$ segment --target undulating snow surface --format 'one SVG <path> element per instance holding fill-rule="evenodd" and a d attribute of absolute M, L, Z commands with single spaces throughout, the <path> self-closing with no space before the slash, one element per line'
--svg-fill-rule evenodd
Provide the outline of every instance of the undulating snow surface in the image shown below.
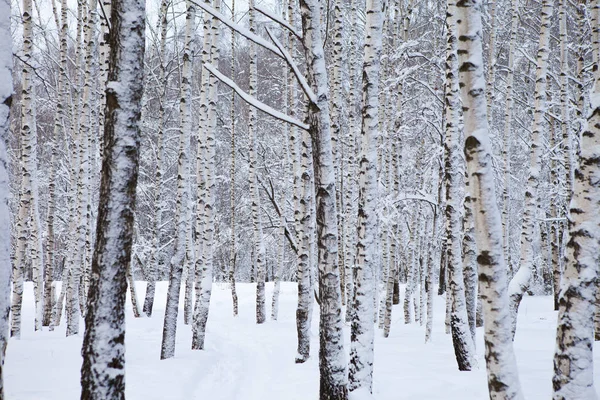
<path fill-rule="evenodd" d="M 237 283 L 240 316 L 233 318 L 230 292 L 225 284 L 214 284 L 206 337 L 206 351 L 191 351 L 191 327 L 183 325 L 183 311 L 180 315 L 175 359 L 159 361 L 161 336 L 167 284 L 159 281 L 153 318 L 134 319 L 128 299 L 126 347 L 126 373 L 127 399 L 132 400 L 187 400 L 200 399 L 223 400 L 307 400 L 318 399 L 318 305 L 314 307 L 312 329 L 311 358 L 304 364 L 295 364 L 296 346 L 295 310 L 296 304 L 296 285 L 288 282 L 281 284 L 279 321 L 255 325 L 255 284 Z M 450 335 L 444 334 L 444 297 L 435 297 L 432 343 L 424 345 L 424 327 L 418 324 L 404 325 L 401 305 L 394 306 L 390 337 L 384 340 L 380 330 L 376 331 L 374 374 L 374 397 L 379 400 L 415 399 L 484 400 L 488 398 L 483 354 L 482 327 L 477 330 L 478 368 L 471 372 L 457 371 Z M 65 322 L 53 332 L 35 333 L 33 329 L 34 314 L 33 285 L 26 282 L 23 309 L 22 340 L 9 340 L 5 369 L 5 387 L 8 400 L 55 400 L 76 399 L 80 396 L 79 374 L 81 363 L 80 351 L 83 334 L 83 319 L 79 335 L 65 338 Z M 556 327 L 556 314 L 552 309 L 552 297 L 525 297 L 519 311 L 519 320 L 515 346 L 520 376 L 526 398 L 530 400 L 551 398 L 552 365 Z M 138 295 L 142 300 L 146 283 L 138 282 Z M 349 349 L 349 327 L 346 323 L 346 349 Z M 267 282 L 267 298 L 271 297 L 273 285 Z M 597 367 L 594 372 L 596 383 L 600 378 L 600 371 Z M 600 362 L 597 351 L 593 360 Z"/>

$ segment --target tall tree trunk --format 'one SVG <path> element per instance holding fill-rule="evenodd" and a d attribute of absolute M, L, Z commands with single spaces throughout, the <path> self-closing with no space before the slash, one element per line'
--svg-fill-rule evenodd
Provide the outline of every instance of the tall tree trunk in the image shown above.
<path fill-rule="evenodd" d="M 485 351 L 490 399 L 522 399 L 522 396 L 511 338 L 509 306 L 508 300 L 500 214 L 498 209 L 492 165 L 492 150 L 487 121 L 482 59 L 481 0 L 475 0 L 471 2 L 457 1 L 457 25 L 459 68 L 459 82 L 464 113 L 465 153 L 474 208 L 480 288 L 483 302 Z"/>
<path fill-rule="evenodd" d="M 450 319 L 453 343 L 459 371 L 467 371 L 471 370 L 474 357 L 474 346 L 469 325 L 466 305 L 465 284 L 463 273 L 461 233 L 463 226 L 463 219 L 462 212 L 464 196 L 464 171 L 460 152 L 459 121 L 459 110 L 460 102 L 459 98 L 456 24 L 456 4 L 454 0 L 449 0 L 447 4 L 446 20 L 447 34 L 446 62 L 445 127 L 445 146 L 446 223 L 449 292 L 451 304 Z"/>
<path fill-rule="evenodd" d="M 320 377 L 320 400 L 346 400 L 348 396 L 347 385 L 345 352 L 343 342 L 343 324 L 341 316 L 341 297 L 339 272 L 337 262 L 337 219 L 335 199 L 335 181 L 328 101 L 328 81 L 323 49 L 320 21 L 320 9 L 317 0 L 300 0 L 302 21 L 303 41 L 307 66 L 307 74 L 316 96 L 316 102 L 309 105 L 308 114 L 309 130 L 312 141 L 315 193 L 318 260 L 318 274 L 320 309 L 320 323 L 319 327 L 320 345 L 319 359 Z"/>
<path fill-rule="evenodd" d="M 188 0 L 186 6 L 185 48 L 183 54 L 183 63 L 181 84 L 180 115 L 181 126 L 179 148 L 177 184 L 178 184 L 175 220 L 177 224 L 173 258 L 171 258 L 169 286 L 167 294 L 167 302 L 165 310 L 161 350 L 161 360 L 173 357 L 175 353 L 176 331 L 182 275 L 185 261 L 188 230 L 188 222 L 191 218 L 188 205 L 190 196 L 188 179 L 189 173 L 189 153 L 192 123 L 191 119 L 192 77 L 191 59 L 192 55 L 192 44 L 195 24 L 196 6 Z"/>
<path fill-rule="evenodd" d="M 148 317 L 152 316 L 156 287 L 156 282 L 158 275 L 160 236 L 162 220 L 162 196 L 163 154 L 165 121 L 166 81 L 165 83 L 166 69 L 166 41 L 168 22 L 167 16 L 168 8 L 168 0 L 161 0 L 159 17 L 160 31 L 160 46 L 159 44 L 160 64 L 158 82 L 162 87 L 162 94 L 159 106 L 157 142 L 156 162 L 154 184 L 154 201 L 152 227 L 152 249 L 148 266 L 147 283 L 143 311 Z"/>
<path fill-rule="evenodd" d="M 84 339 L 82 348 L 83 362 L 81 373 L 81 400 L 125 400 L 125 302 L 127 286 L 126 269 L 131 260 L 131 250 L 133 238 L 133 223 L 135 206 L 140 136 L 139 124 L 142 99 L 145 32 L 145 2 L 138 0 L 113 0 L 112 4 L 110 40 L 111 46 L 106 101 L 106 118 L 104 134 L 105 147 L 102 171 L 96 241 L 92 265 L 92 271 L 87 310 Z"/>
<path fill-rule="evenodd" d="M 381 0 L 368 0 L 366 4 L 366 23 L 362 89 L 362 118 L 359 160 L 359 189 L 357 229 L 358 233 L 356 261 L 353 272 L 354 291 L 353 304 L 354 311 L 351 326 L 351 347 L 349 373 L 349 391 L 365 390 L 372 393 L 372 384 L 374 349 L 373 298 L 377 289 L 376 271 L 378 266 L 378 220 L 377 209 L 378 205 L 377 160 L 377 138 L 379 134 L 379 92 L 380 60 L 382 48 L 382 37 L 383 17 Z"/>
<path fill-rule="evenodd" d="M 534 96 L 535 103 L 534 108 L 534 117 L 532 125 L 532 135 L 529 159 L 529 175 L 526 188 L 521 236 L 521 245 L 519 269 L 510 282 L 509 286 L 510 306 L 513 338 L 516 332 L 518 309 L 523 296 L 529 286 L 533 271 L 534 246 L 536 218 L 539 214 L 540 206 L 538 190 L 541 166 L 541 159 L 543 147 L 543 135 L 544 117 L 546 110 L 546 93 L 551 19 L 553 11 L 553 0 L 544 0 L 542 5 L 540 35 L 536 63 L 536 80 Z"/>
<path fill-rule="evenodd" d="M 593 366 L 594 324 L 593 317 L 596 299 L 598 269 L 598 255 L 600 251 L 600 217 L 598 210 L 600 198 L 600 72 L 596 64 L 594 88 L 590 97 L 592 110 L 581 136 L 579 164 L 575 169 L 574 194 L 570 205 L 569 224 L 570 239 L 567 245 L 567 260 L 561 283 L 556 344 L 554 359 L 553 400 L 582 399 L 598 399 L 593 382 Z M 600 44 L 598 40 L 598 19 L 593 25 L 596 32 L 593 41 L 594 51 L 600 51 Z M 594 0 L 593 5 L 597 14 L 600 2 Z"/>
<path fill-rule="evenodd" d="M 257 114 L 258 110 L 254 107 L 250 107 L 248 119 L 249 149 L 249 159 L 250 191 L 252 208 L 253 230 L 253 236 L 256 259 L 256 280 L 257 284 L 256 293 L 256 320 L 257 324 L 261 324 L 265 322 L 266 318 L 265 295 L 265 249 L 263 239 L 261 212 L 261 205 L 257 182 L 256 131 Z M 249 95 L 256 98 L 257 88 L 257 60 L 256 45 L 250 41 L 249 46 L 250 73 L 249 71 Z M 254 20 L 254 0 L 250 0 L 249 5 L 249 24 L 250 32 L 256 34 L 256 28 Z"/>
<path fill-rule="evenodd" d="M 203 75 L 203 92 L 201 92 L 200 129 L 198 137 L 197 177 L 200 190 L 198 198 L 198 215 L 202 211 L 202 217 L 203 221 L 197 220 L 197 228 L 202 226 L 202 238 L 198 238 L 197 249 L 197 257 L 202 256 L 201 266 L 199 258 L 196 264 L 197 276 L 197 296 L 194 311 L 192 335 L 192 349 L 197 350 L 204 349 L 205 336 L 212 290 L 215 221 L 214 199 L 215 195 L 215 165 L 216 149 L 215 138 L 217 123 L 216 105 L 217 97 L 217 79 L 212 75 L 205 80 Z M 219 40 L 218 20 L 204 13 L 204 45 L 202 55 L 203 62 L 209 61 L 214 66 L 218 61 L 219 57 L 218 38 Z M 214 5 L 216 10 L 220 10 L 220 1 L 216 0 Z"/>
<path fill-rule="evenodd" d="M 8 202 L 10 194 L 9 177 L 7 168 L 8 164 L 6 145 L 10 130 L 10 109 L 12 102 L 13 89 L 12 80 L 12 48 L 11 41 L 7 39 L 0 46 L 0 80 L 3 84 L 0 90 L 0 228 L 0 353 L 0 400 L 5 400 L 3 373 L 6 349 L 8 340 L 10 303 L 11 248 L 10 217 L 10 211 Z M 0 5 L 0 37 L 11 38 L 10 20 L 11 12 L 11 5 L 10 0 L 1 0 Z"/>
<path fill-rule="evenodd" d="M 506 94 L 504 130 L 503 157 L 504 164 L 503 195 L 502 221 L 503 227 L 503 239 L 504 255 L 507 267 L 512 271 L 512 266 L 510 250 L 510 239 L 511 235 L 510 224 L 511 207 L 510 202 L 510 182 L 511 176 L 510 163 L 512 131 L 512 123 L 514 107 L 514 69 L 515 49 L 519 19 L 518 8 L 518 0 L 512 0 L 510 38 L 508 52 L 508 61 L 506 81 Z"/>

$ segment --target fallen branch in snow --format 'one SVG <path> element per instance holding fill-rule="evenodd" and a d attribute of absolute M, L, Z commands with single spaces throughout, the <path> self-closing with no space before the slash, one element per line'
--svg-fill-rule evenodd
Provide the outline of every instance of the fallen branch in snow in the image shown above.
<path fill-rule="evenodd" d="M 287 29 L 293 34 L 301 41 L 302 41 L 302 33 L 296 30 L 289 24 L 284 20 L 280 18 L 263 8 L 255 5 L 254 9 L 260 13 L 264 15 L 275 22 L 281 25 Z"/>
<path fill-rule="evenodd" d="M 267 114 L 277 119 L 291 124 L 305 130 L 309 130 L 309 126 L 303 123 L 298 120 L 278 111 L 254 98 L 245 92 L 240 88 L 233 81 L 222 74 L 210 63 L 203 64 L 203 66 L 218 79 L 232 89 L 245 101 L 250 105 Z"/>

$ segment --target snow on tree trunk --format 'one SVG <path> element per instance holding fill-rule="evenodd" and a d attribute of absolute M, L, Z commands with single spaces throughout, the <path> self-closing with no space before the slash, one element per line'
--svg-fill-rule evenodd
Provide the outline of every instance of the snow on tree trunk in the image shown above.
<path fill-rule="evenodd" d="M 152 316 L 158 270 L 159 258 L 160 237 L 162 218 L 162 196 L 163 155 L 165 120 L 165 106 L 166 84 L 165 80 L 166 70 L 166 41 L 168 22 L 167 16 L 168 6 L 168 0 L 161 0 L 160 12 L 158 17 L 160 22 L 160 45 L 159 49 L 160 61 L 159 75 L 158 80 L 162 87 L 162 94 L 159 107 L 157 140 L 156 161 L 154 184 L 154 201 L 152 227 L 152 248 L 149 265 L 147 267 L 148 271 L 147 282 L 143 311 L 148 317 Z"/>
<path fill-rule="evenodd" d="M 31 259 L 33 271 L 35 302 L 35 330 L 41 329 L 43 312 L 42 281 L 43 267 L 40 225 L 38 208 L 37 177 L 37 137 L 35 115 L 35 88 L 31 80 L 32 67 L 28 64 L 33 54 L 33 31 L 32 16 L 33 6 L 31 0 L 24 0 L 22 16 L 23 20 L 23 47 L 22 52 L 24 61 L 22 66 L 21 113 L 21 177 L 22 175 L 20 200 L 16 231 L 17 245 L 15 251 L 15 261 L 13 269 L 13 293 L 11 311 L 11 336 L 20 338 L 23 285 L 23 274 L 27 256 Z"/>
<path fill-rule="evenodd" d="M 531 281 L 533 270 L 534 248 L 536 219 L 540 212 L 540 206 L 538 190 L 540 175 L 543 146 L 543 137 L 544 117 L 546 110 L 546 94 L 550 31 L 553 8 L 553 0 L 544 0 L 542 5 L 540 35 L 536 63 L 536 80 L 534 96 L 534 117 L 531 130 L 532 134 L 529 159 L 529 175 L 525 190 L 525 194 L 522 229 L 521 234 L 521 245 L 519 267 L 517 272 L 510 282 L 509 286 L 510 306 L 513 338 L 516 332 L 518 310 L 521 300 Z"/>
<path fill-rule="evenodd" d="M 258 110 L 254 107 L 250 107 L 248 113 L 249 156 L 249 174 L 251 203 L 253 226 L 253 237 L 256 260 L 256 280 L 257 284 L 256 293 L 256 320 L 257 324 L 261 324 L 265 322 L 266 318 L 265 293 L 265 250 L 263 238 L 260 197 L 257 184 L 256 129 L 257 116 Z M 249 95 L 256 99 L 257 87 L 257 59 L 256 46 L 254 42 L 249 42 Z M 256 28 L 254 20 L 254 0 L 250 0 L 249 5 L 249 27 L 251 33 L 256 34 Z"/>
<path fill-rule="evenodd" d="M 111 44 L 106 101 L 106 117 L 104 136 L 105 145 L 99 203 L 96 241 L 94 252 L 82 350 L 83 362 L 81 373 L 81 400 L 125 399 L 125 303 L 127 286 L 126 269 L 131 260 L 131 250 L 133 238 L 133 226 L 138 168 L 140 133 L 139 125 L 142 99 L 145 32 L 145 2 L 138 0 L 113 0 L 111 14 L 111 28 L 109 40 Z"/>
<path fill-rule="evenodd" d="M 510 38 L 508 52 L 508 61 L 506 81 L 506 94 L 504 130 L 503 134 L 504 138 L 503 149 L 504 174 L 503 191 L 503 203 L 502 214 L 504 255 L 507 267 L 511 270 L 510 236 L 511 238 L 510 221 L 511 208 L 510 205 L 510 181 L 511 177 L 510 164 L 512 129 L 512 123 L 514 107 L 514 63 L 518 24 L 518 0 L 512 0 Z"/>
<path fill-rule="evenodd" d="M 487 123 L 485 94 L 485 82 L 483 76 L 481 10 L 482 4 L 480 0 L 468 1 L 458 0 L 457 5 L 457 25 L 459 68 L 459 82 L 464 113 L 465 154 L 467 162 L 469 178 L 474 207 L 480 288 L 485 318 L 484 335 L 488 386 L 491 399 L 523 399 L 521 391 L 511 337 L 510 320 L 506 282 L 506 270 L 504 260 L 500 213 L 498 209 L 492 165 L 492 149 Z"/>
<path fill-rule="evenodd" d="M 215 136 L 217 124 L 216 102 L 217 98 L 217 79 L 212 75 L 205 80 L 203 75 L 203 90 L 201 94 L 200 127 L 198 138 L 197 177 L 200 190 L 198 198 L 198 215 L 202 211 L 202 221 L 197 220 L 197 229 L 202 225 L 202 238 L 197 238 L 197 257 L 203 257 L 196 262 L 197 278 L 197 295 L 194 310 L 192 333 L 192 349 L 197 350 L 204 349 L 205 336 L 212 290 L 215 221 L 214 209 L 215 193 L 215 163 L 216 151 Z M 204 13 L 204 45 L 202 53 L 203 64 L 209 61 L 212 65 L 216 65 L 219 58 L 218 38 L 219 40 L 218 20 Z M 215 0 L 215 10 L 220 10 L 220 1 Z"/>
<path fill-rule="evenodd" d="M 598 255 L 600 251 L 600 216 L 598 212 L 600 200 L 600 73 L 596 65 L 594 87 L 590 97 L 592 111 L 581 136 L 579 162 L 574 172 L 575 178 L 569 216 L 569 241 L 567 245 L 566 263 L 561 282 L 555 355 L 554 359 L 553 400 L 582 399 L 598 399 L 593 383 L 594 314 L 597 288 L 598 264 Z M 594 51 L 600 50 L 598 37 L 594 36 Z M 596 9 L 600 3 L 596 0 L 592 3 Z"/>
<path fill-rule="evenodd" d="M 467 311 L 469 326 L 474 345 L 475 342 L 476 327 L 481 326 L 477 324 L 478 290 L 477 286 L 478 282 L 477 272 L 477 250 L 475 240 L 475 234 L 473 210 L 472 202 L 470 192 L 470 186 L 467 178 L 465 185 L 464 214 L 463 224 L 462 259 L 464 274 L 466 302 Z"/>
<path fill-rule="evenodd" d="M 236 148 L 235 137 L 235 118 L 236 114 L 235 105 L 235 99 L 236 95 L 233 89 L 231 94 L 230 115 L 230 133 L 231 137 L 230 164 L 230 205 L 231 219 L 230 223 L 231 231 L 230 237 L 229 274 L 229 282 L 231 286 L 233 313 L 234 317 L 238 315 L 238 300 L 236 288 L 235 274 L 236 264 L 236 211 L 235 188 L 235 174 L 236 170 L 235 163 Z M 232 79 L 235 77 L 235 31 L 231 29 L 231 54 L 230 75 Z M 231 6 L 232 20 L 235 24 L 236 21 L 235 10 L 235 0 L 232 0 Z"/>
<path fill-rule="evenodd" d="M 93 35 L 92 23 L 95 19 L 97 1 L 90 0 L 90 9 L 85 19 L 84 26 L 84 47 L 86 48 L 84 82 L 82 101 L 82 117 L 78 136 L 79 140 L 78 175 L 77 186 L 76 233 L 74 257 L 72 261 L 71 273 L 69 278 L 66 296 L 67 336 L 78 334 L 79 328 L 80 310 L 83 314 L 86 305 L 81 303 L 78 296 L 82 289 L 80 284 L 84 269 L 88 224 L 87 218 L 89 179 L 89 165 L 90 161 L 88 143 L 88 137 L 91 125 L 91 73 L 93 56 L 92 51 L 93 47 L 92 43 Z"/>
<path fill-rule="evenodd" d="M 354 310 L 351 325 L 351 345 L 349 375 L 349 391 L 365 390 L 372 391 L 374 347 L 373 300 L 377 288 L 376 271 L 379 263 L 378 250 L 378 224 L 377 141 L 380 134 L 379 127 L 379 92 L 380 60 L 382 49 L 382 37 L 383 17 L 381 0 L 368 0 L 366 4 L 366 19 L 362 89 L 362 120 L 359 156 L 359 188 L 357 229 L 358 235 L 356 257 L 353 273 L 354 293 L 352 306 Z"/>
<path fill-rule="evenodd" d="M 320 323 L 319 328 L 320 344 L 319 357 L 320 379 L 320 400 L 346 400 L 348 396 L 345 353 L 343 341 L 343 324 L 341 316 L 341 295 L 337 251 L 337 219 L 335 199 L 335 181 L 328 101 L 327 73 L 324 56 L 320 22 L 320 9 L 317 0 L 300 0 L 302 21 L 303 41 L 307 66 L 308 80 L 316 95 L 316 102 L 309 105 L 307 118 L 309 123 L 312 142 L 314 176 L 318 262 L 318 276 L 320 307 Z"/>
<path fill-rule="evenodd" d="M 0 363 L 0 400 L 5 400 L 4 391 L 3 370 L 8 339 L 10 302 L 11 257 L 11 236 L 10 211 L 8 203 L 10 193 L 6 144 L 9 134 L 10 123 L 9 119 L 13 93 L 12 74 L 12 46 L 10 17 L 11 13 L 11 4 L 9 0 L 0 0 L 0 37 L 4 38 L 0 43 L 0 228 Z"/>
<path fill-rule="evenodd" d="M 59 94 L 54 121 L 50 178 L 48 184 L 48 200 L 47 231 L 45 261 L 44 306 L 44 312 L 42 324 L 49 327 L 52 331 L 54 327 L 55 286 L 53 277 L 54 273 L 55 249 L 54 221 L 56 206 L 56 196 L 55 198 L 56 184 L 55 178 L 56 174 L 58 153 L 58 142 L 61 132 L 66 133 L 66 128 L 64 122 L 66 118 L 66 102 L 68 97 L 68 93 L 66 89 L 67 75 L 67 11 L 66 0 L 61 1 L 61 15 L 59 29 L 59 49 L 60 53 L 59 66 L 59 71 L 57 85 L 57 91 Z"/>
<path fill-rule="evenodd" d="M 450 320 L 454 349 L 459 371 L 470 371 L 474 360 L 474 345 L 467 314 L 465 290 L 465 282 L 463 274 L 461 232 L 463 227 L 464 173 L 463 161 L 460 152 L 459 121 L 459 112 L 460 102 L 459 98 L 456 24 L 456 4 L 454 0 L 449 0 L 447 4 L 446 20 L 447 34 L 446 61 L 445 125 L 445 166 L 446 202 L 445 214 L 446 218 L 446 225 L 448 268 L 448 282 L 451 305 Z"/>
<path fill-rule="evenodd" d="M 188 204 L 190 195 L 188 178 L 189 174 L 189 152 L 192 124 L 191 118 L 192 80 L 192 73 L 191 62 L 196 10 L 194 3 L 188 0 L 186 6 L 185 47 L 184 46 L 181 86 L 180 109 L 180 117 L 181 125 L 178 162 L 177 187 L 177 197 L 175 214 L 176 232 L 173 255 L 170 261 L 170 274 L 162 337 L 161 354 L 161 359 L 172 358 L 175 353 L 176 331 L 182 275 L 185 261 L 189 222 L 191 218 L 190 208 Z"/>

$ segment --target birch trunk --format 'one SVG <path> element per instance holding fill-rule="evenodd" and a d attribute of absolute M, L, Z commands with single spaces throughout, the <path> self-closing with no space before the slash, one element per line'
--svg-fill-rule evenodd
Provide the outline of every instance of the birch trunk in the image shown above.
<path fill-rule="evenodd" d="M 152 250 L 148 267 L 147 283 L 143 311 L 148 317 L 152 316 L 158 270 L 158 266 L 160 241 L 160 236 L 162 220 L 162 186 L 163 164 L 163 140 L 165 125 L 165 110 L 166 84 L 165 80 L 166 72 L 166 40 L 168 24 L 167 16 L 168 8 L 168 0 L 161 0 L 160 12 L 159 16 L 160 24 L 160 45 L 159 50 L 161 66 L 160 64 L 158 83 L 162 86 L 162 95 L 160 100 L 158 120 L 156 163 L 154 185 L 154 199 L 152 233 Z"/>
<path fill-rule="evenodd" d="M 194 4 L 188 0 L 186 6 L 185 48 L 183 54 L 180 107 L 180 116 L 181 126 L 179 148 L 177 183 L 178 187 L 175 219 L 177 227 L 173 253 L 170 263 L 170 275 L 162 337 L 161 354 L 161 359 L 173 358 L 175 351 L 176 333 L 182 273 L 185 261 L 188 229 L 188 222 L 191 218 L 188 205 L 190 196 L 188 179 L 189 173 L 189 158 L 188 153 L 190 145 L 192 123 L 191 118 L 191 108 L 192 90 L 191 86 L 192 74 L 191 64 L 193 37 L 195 22 L 196 9 Z"/>
<path fill-rule="evenodd" d="M 111 45 L 106 101 L 106 117 L 104 136 L 105 147 L 98 214 L 97 232 L 87 310 L 84 339 L 82 348 L 83 362 L 81 373 L 81 400 L 121 400 L 125 398 L 125 302 L 127 286 L 126 273 L 127 266 L 131 261 L 131 249 L 133 238 L 133 223 L 136 193 L 140 136 L 139 124 L 142 98 L 145 31 L 145 3 L 138 0 L 113 0 L 112 5 L 110 41 Z"/>
<path fill-rule="evenodd" d="M 0 275 L 0 400 L 7 400 L 4 394 L 3 370 L 8 339 L 10 303 L 11 243 L 9 198 L 10 194 L 9 177 L 7 168 L 8 164 L 6 145 L 10 130 L 10 109 L 12 102 L 13 89 L 12 78 L 12 40 L 3 40 L 0 46 L 0 82 L 4 82 L 0 89 L 0 228 Z M 11 4 L 9 0 L 1 0 L 0 5 L 0 37 L 11 38 L 11 25 L 10 21 L 11 11 Z"/>
<path fill-rule="evenodd" d="M 542 7 L 540 34 L 536 64 L 536 80 L 534 96 L 535 101 L 534 110 L 534 117 L 532 125 L 532 135 L 529 159 L 529 175 L 526 188 L 521 236 L 520 264 L 519 269 L 510 282 L 509 286 L 510 306 L 513 338 L 516 331 L 518 309 L 523 296 L 529 286 L 533 271 L 534 246 L 536 217 L 539 213 L 540 206 L 538 190 L 541 166 L 541 159 L 543 147 L 543 135 L 544 117 L 546 110 L 546 94 L 550 31 L 553 8 L 553 0 L 544 0 Z"/>
<path fill-rule="evenodd" d="M 459 110 L 460 102 L 459 98 L 456 23 L 456 4 L 453 0 L 449 0 L 447 5 L 446 20 L 447 31 L 446 70 L 445 145 L 445 154 L 446 208 L 445 207 L 446 223 L 449 292 L 451 304 L 450 320 L 452 336 L 456 359 L 460 371 L 470 371 L 474 360 L 474 345 L 470 330 L 466 305 L 465 284 L 463 273 L 461 233 L 463 225 L 463 218 L 462 213 L 464 194 L 464 170 L 462 166 L 462 158 L 460 154 L 459 119 Z"/>
<path fill-rule="evenodd" d="M 457 1 L 457 25 L 459 68 L 459 82 L 464 113 L 465 150 L 471 191 L 473 197 L 480 287 L 484 314 L 484 335 L 488 386 L 491 399 L 523 399 L 521 391 L 511 337 L 506 280 L 506 270 L 504 260 L 500 213 L 497 204 L 492 165 L 492 149 L 487 122 L 485 98 L 485 83 L 483 75 L 482 54 L 481 0 L 476 0 L 471 2 Z"/>
<path fill-rule="evenodd" d="M 248 117 L 249 151 L 249 170 L 251 202 L 253 225 L 253 236 L 256 259 L 256 280 L 257 284 L 256 295 L 256 320 L 257 324 L 261 324 L 265 322 L 266 318 L 265 295 L 265 250 L 263 238 L 260 198 L 257 182 L 256 162 L 256 135 L 257 111 L 255 107 L 250 107 Z M 249 95 L 256 99 L 257 87 L 257 60 L 256 45 L 250 41 L 249 46 L 250 71 L 249 76 Z M 250 32 L 256 34 L 256 28 L 254 20 L 254 0 L 249 0 L 249 24 Z"/>
<path fill-rule="evenodd" d="M 376 272 L 378 264 L 378 217 L 377 213 L 378 201 L 377 166 L 377 140 L 380 134 L 379 127 L 379 85 L 383 19 L 382 4 L 381 0 L 368 0 L 366 4 L 366 23 L 362 89 L 362 118 L 359 160 L 359 186 L 356 263 L 353 272 L 354 291 L 353 302 L 354 314 L 351 326 L 351 347 L 349 373 L 349 388 L 350 392 L 362 390 L 372 393 L 372 383 L 374 348 L 373 299 L 377 287 Z"/>
<path fill-rule="evenodd" d="M 203 210 L 203 219 L 202 240 L 198 240 L 197 251 L 198 256 L 202 255 L 202 262 L 201 269 L 197 262 L 196 269 L 201 271 L 198 275 L 198 292 L 194 310 L 194 323 L 192 331 L 192 349 L 199 350 L 204 348 L 205 335 L 212 289 L 215 217 L 214 213 L 215 181 L 215 158 L 216 154 L 215 137 L 217 122 L 216 118 L 217 84 L 216 78 L 212 75 L 203 82 L 204 91 L 201 95 L 201 108 L 199 140 L 199 152 L 197 160 L 197 174 L 201 191 L 198 197 L 198 213 Z M 205 12 L 204 28 L 205 35 L 203 53 L 203 62 L 209 61 L 214 66 L 218 61 L 219 57 L 218 38 L 219 40 L 218 21 L 215 17 L 211 19 Z M 220 7 L 220 0 L 215 0 L 214 8 L 218 11 Z M 206 190 L 201 190 L 204 185 Z M 200 221 L 196 221 L 199 226 Z"/>
<path fill-rule="evenodd" d="M 593 380 L 593 363 L 594 327 L 593 316 L 596 302 L 598 257 L 600 250 L 600 216 L 597 211 L 600 204 L 600 74 L 596 65 L 594 87 L 590 97 L 592 110 L 581 136 L 579 165 L 575 168 L 575 176 L 573 197 L 570 204 L 569 225 L 569 241 L 567 245 L 567 258 L 561 284 L 559 304 L 556 348 L 554 358 L 553 400 L 582 399 L 598 399 Z M 594 34 L 593 51 L 600 51 L 598 36 Z M 600 3 L 596 0 L 592 3 L 597 13 Z M 598 20 L 594 25 L 597 34 Z"/>
<path fill-rule="evenodd" d="M 506 81 L 506 97 L 505 110 L 503 154 L 504 166 L 503 201 L 502 215 L 504 256 L 509 269 L 512 270 L 510 246 L 511 229 L 510 222 L 511 207 L 510 206 L 510 183 L 511 175 L 510 164 L 512 129 L 512 123 L 514 107 L 514 69 L 515 49 L 519 19 L 519 8 L 517 0 L 512 0 L 510 38 L 508 52 L 508 61 Z"/>
<path fill-rule="evenodd" d="M 335 177 L 333 165 L 328 99 L 327 74 L 323 50 L 320 22 L 320 9 L 317 0 L 300 0 L 302 21 L 303 41 L 307 66 L 308 81 L 316 94 L 316 103 L 310 104 L 308 112 L 309 131 L 312 139 L 317 231 L 319 297 L 320 301 L 320 324 L 319 328 L 320 344 L 319 360 L 320 376 L 320 400 L 344 400 L 348 398 L 345 354 L 343 342 L 343 324 L 341 316 L 341 295 L 337 251 L 337 219 L 335 199 Z"/>

